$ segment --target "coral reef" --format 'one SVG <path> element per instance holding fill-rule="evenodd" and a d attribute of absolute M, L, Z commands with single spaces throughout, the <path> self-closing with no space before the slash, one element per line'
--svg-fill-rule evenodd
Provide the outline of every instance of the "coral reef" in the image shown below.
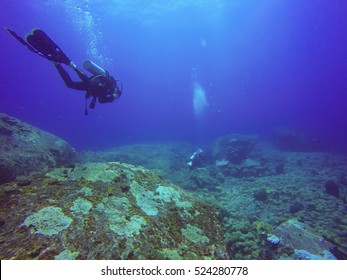
<path fill-rule="evenodd" d="M 305 146 L 316 143 L 316 139 L 284 130 L 281 150 L 276 149 L 268 142 L 262 142 L 255 136 L 235 134 L 228 135 L 202 147 L 201 165 L 191 169 L 187 164 L 191 154 L 197 147 L 190 144 L 177 142 L 157 144 L 129 145 L 102 152 L 85 151 L 80 153 L 75 164 L 76 153 L 66 142 L 5 115 L 0 115 L 0 243 L 0 257 L 4 259 L 234 259 L 347 259 L 347 232 L 346 181 L 347 159 L 344 155 L 326 152 L 313 152 Z M 314 150 L 319 150 L 323 146 L 315 145 Z"/>
<path fill-rule="evenodd" d="M 246 158 L 240 163 L 230 163 L 221 151 L 221 156 L 205 163 L 203 167 L 192 170 L 186 165 L 187 159 L 195 148 L 183 143 L 141 145 L 120 147 L 116 150 L 112 150 L 111 154 L 117 153 L 119 157 L 125 159 L 129 162 L 141 162 L 146 167 L 155 170 L 163 177 L 191 192 L 196 196 L 220 208 L 224 219 L 225 240 L 230 258 L 245 259 L 266 259 L 293 258 L 295 254 L 290 247 L 275 249 L 266 239 L 267 234 L 272 234 L 272 230 L 284 222 L 294 218 L 311 227 L 318 235 L 322 236 L 335 246 L 332 250 L 334 255 L 341 260 L 347 258 L 347 239 L 346 235 L 347 227 L 347 211 L 345 195 L 347 192 L 345 184 L 347 161 L 346 156 L 325 152 L 287 152 L 278 150 L 267 142 L 257 141 L 248 152 Z M 327 194 L 324 183 L 331 179 L 338 184 L 340 192 L 339 198 Z M 201 147 L 208 155 L 212 155 L 213 147 L 219 140 L 208 146 Z M 253 196 L 260 191 L 267 194 L 267 200 L 258 200 Z M 216 161 L 224 162 L 216 167 Z M 108 153 L 102 152 L 103 157 Z"/>
<path fill-rule="evenodd" d="M 219 209 L 193 197 L 176 186 L 162 179 L 154 173 L 144 168 L 115 162 L 102 163 L 77 164 L 72 167 L 56 168 L 42 176 L 32 177 L 29 183 L 21 186 L 15 182 L 4 184 L 0 190 L 0 216 L 3 221 L 1 226 L 0 241 L 3 245 L 0 250 L 0 259 L 226 259 L 227 255 L 224 246 L 224 237 L 223 225 L 219 215 Z"/>

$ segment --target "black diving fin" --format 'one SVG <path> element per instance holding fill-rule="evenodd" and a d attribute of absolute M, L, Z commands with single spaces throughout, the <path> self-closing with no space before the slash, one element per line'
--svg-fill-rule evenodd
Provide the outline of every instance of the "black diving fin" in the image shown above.
<path fill-rule="evenodd" d="M 23 39 L 13 31 L 7 28 L 5 28 L 10 34 L 22 44 L 26 46 L 29 50 L 51 61 L 68 65 L 70 65 L 71 61 L 66 55 L 53 41 L 45 32 L 40 29 L 34 29 L 31 34 L 29 34 Z"/>

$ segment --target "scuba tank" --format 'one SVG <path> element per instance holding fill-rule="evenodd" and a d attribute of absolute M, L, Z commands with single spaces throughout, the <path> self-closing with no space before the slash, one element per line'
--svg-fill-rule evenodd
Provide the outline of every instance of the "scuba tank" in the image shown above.
<path fill-rule="evenodd" d="M 83 63 L 83 68 L 90 72 L 90 73 L 94 75 L 94 77 L 100 76 L 107 77 L 108 75 L 108 73 L 102 68 L 95 63 L 90 60 L 85 60 Z M 89 106 L 92 109 L 94 109 L 96 102 L 96 98 L 94 95 L 93 98 Z M 87 98 L 89 97 L 86 93 L 85 102 L 85 115 L 88 115 L 87 104 Z"/>
<path fill-rule="evenodd" d="M 87 70 L 92 74 L 97 75 L 107 76 L 107 72 L 102 68 L 93 62 L 89 60 L 85 60 L 83 63 L 83 67 Z"/>

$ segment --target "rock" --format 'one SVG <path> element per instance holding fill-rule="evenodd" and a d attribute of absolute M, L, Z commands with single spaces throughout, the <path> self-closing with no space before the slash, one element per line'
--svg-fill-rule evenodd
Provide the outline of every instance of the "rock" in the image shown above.
<path fill-rule="evenodd" d="M 20 192 L 9 192 L 10 188 L 18 189 L 16 183 L 4 185 L 0 190 L 0 206 L 1 220 L 7 221 L 1 225 L 0 240 L 7 240 L 0 248 L 0 259 L 208 259 L 228 259 L 225 249 L 223 224 L 217 207 L 189 194 L 178 187 L 162 179 L 153 172 L 142 167 L 116 162 L 96 163 L 77 164 L 72 168 L 57 168 L 33 180 L 30 185 L 23 185 Z"/>
<path fill-rule="evenodd" d="M 345 174 L 344 174 L 340 176 L 339 181 L 340 183 L 346 186 L 347 186 L 347 175 Z"/>
<path fill-rule="evenodd" d="M 215 141 L 212 148 L 212 156 L 217 160 L 225 160 L 231 163 L 239 164 L 246 159 L 251 151 L 258 141 L 258 138 L 255 136 L 251 136 L 235 134 L 232 134 L 221 138 Z"/>
<path fill-rule="evenodd" d="M 275 143 L 279 149 L 287 151 L 306 152 L 323 151 L 326 149 L 326 145 L 323 142 L 319 137 L 305 132 L 301 132 L 293 130 L 286 128 L 278 128 L 273 131 L 273 136 L 275 140 Z"/>
<path fill-rule="evenodd" d="M 323 251 L 321 255 L 311 254 L 313 253 L 308 252 L 305 250 L 296 250 L 295 248 L 295 259 L 298 260 L 336 260 L 336 257 L 329 251 Z"/>
<path fill-rule="evenodd" d="M 247 157 L 240 165 L 236 165 L 234 166 L 239 168 L 238 169 L 235 175 L 237 177 L 256 177 L 261 176 L 265 172 L 267 171 L 267 167 L 263 165 L 259 162 L 255 160 L 248 158 Z"/>
<path fill-rule="evenodd" d="M 215 162 L 215 166 L 218 167 L 222 167 L 228 165 L 229 163 L 227 160 L 223 159 L 221 160 L 216 160 Z"/>
<path fill-rule="evenodd" d="M 274 230 L 273 234 L 277 236 L 281 240 L 280 245 L 282 249 L 286 247 L 291 249 L 295 252 L 293 258 L 298 259 L 336 259 L 334 255 L 329 252 L 334 248 L 333 244 L 313 232 L 311 228 L 306 225 L 295 220 L 288 220 L 288 221 L 280 225 Z"/>
<path fill-rule="evenodd" d="M 22 175 L 18 176 L 17 175 L 16 182 L 18 186 L 26 186 L 31 184 L 32 183 L 32 179 L 30 177 L 26 176 L 20 176 Z"/>
<path fill-rule="evenodd" d="M 238 178 L 253 177 L 258 177 L 265 174 L 268 170 L 268 167 L 257 161 L 249 158 L 247 158 L 240 164 L 231 164 L 226 166 L 220 167 L 219 168 L 222 173 L 226 176 L 230 176 Z"/>
<path fill-rule="evenodd" d="M 300 202 L 297 201 L 293 202 L 290 206 L 290 210 L 289 208 L 290 213 L 292 213 L 293 214 L 298 212 L 304 209 L 305 208 L 303 204 Z"/>
<path fill-rule="evenodd" d="M 0 217 L 0 228 L 4 226 L 5 224 L 5 220 Z"/>
<path fill-rule="evenodd" d="M 16 119 L 0 113 L 0 185 L 14 180 L 18 176 L 23 175 L 27 175 L 32 172 L 40 172 L 45 170 L 48 168 L 56 167 L 64 164 L 68 164 L 76 160 L 76 152 L 67 142 L 51 134 Z"/>
<path fill-rule="evenodd" d="M 276 175 L 279 175 L 284 173 L 284 164 L 282 163 L 280 163 L 275 166 L 275 171 Z"/>
<path fill-rule="evenodd" d="M 279 245 L 280 243 L 280 239 L 275 235 L 271 234 L 267 234 L 267 239 L 266 237 L 267 242 L 268 242 L 273 245 Z"/>
<path fill-rule="evenodd" d="M 264 189 L 260 189 L 262 190 L 257 190 L 253 195 L 256 200 L 261 201 L 266 201 L 268 198 L 268 194 L 266 190 Z"/>
<path fill-rule="evenodd" d="M 325 185 L 325 189 L 326 193 L 333 196 L 337 198 L 339 198 L 339 191 L 340 193 L 338 185 L 332 180 L 327 180 L 329 181 L 326 181 Z"/>
<path fill-rule="evenodd" d="M 217 181 L 217 176 L 214 178 L 210 176 L 209 170 L 205 169 L 196 169 L 191 172 L 190 179 L 193 183 L 190 187 L 192 189 L 203 189 L 205 188 L 211 190 L 211 191 L 216 189 L 214 188 L 219 185 L 219 181 Z"/>

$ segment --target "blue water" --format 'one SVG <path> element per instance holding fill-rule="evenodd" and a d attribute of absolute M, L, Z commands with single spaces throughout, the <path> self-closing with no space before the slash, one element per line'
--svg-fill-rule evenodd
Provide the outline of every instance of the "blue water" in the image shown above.
<path fill-rule="evenodd" d="M 182 140 L 198 144 L 228 133 L 249 133 L 270 137 L 272 129 L 281 126 L 319 135 L 335 147 L 346 147 L 347 136 L 347 2 L 343 0 L 174 0 L 132 0 L 80 0 L 52 1 L 36 0 L 2 0 L 0 4 L 1 16 L 0 20 L 1 26 L 10 28 L 23 36 L 36 27 L 43 29 L 80 68 L 84 59 L 91 59 L 106 69 L 124 84 L 124 91 L 121 98 L 110 104 L 97 104 L 95 109 L 84 116 L 84 93 L 67 88 L 50 62 L 28 51 L 4 30 L 0 32 L 1 73 L 0 80 L 0 111 L 23 120 L 63 138 L 78 149 L 102 149 L 130 143 Z"/>

